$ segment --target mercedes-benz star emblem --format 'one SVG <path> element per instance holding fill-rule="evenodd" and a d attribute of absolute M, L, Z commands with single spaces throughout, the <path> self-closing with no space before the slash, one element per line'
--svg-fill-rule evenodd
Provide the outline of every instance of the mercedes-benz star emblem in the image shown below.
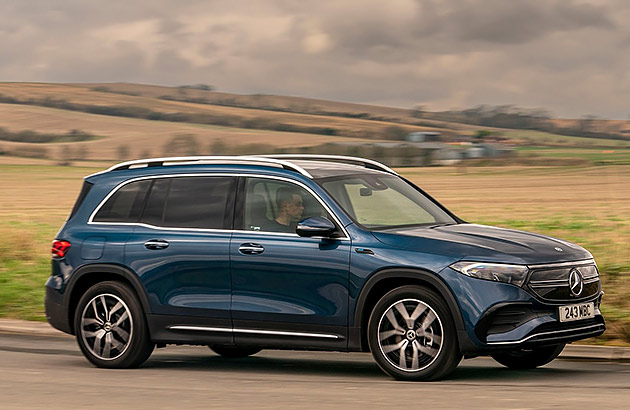
<path fill-rule="evenodd" d="M 580 296 L 583 290 L 583 279 L 581 273 L 577 268 L 573 268 L 569 274 L 569 285 L 571 294 L 576 297 Z"/>

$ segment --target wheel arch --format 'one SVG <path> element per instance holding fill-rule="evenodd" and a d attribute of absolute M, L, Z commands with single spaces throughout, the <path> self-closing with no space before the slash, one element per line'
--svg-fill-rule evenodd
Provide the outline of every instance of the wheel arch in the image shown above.
<path fill-rule="evenodd" d="M 98 283 L 106 281 L 118 281 L 128 284 L 133 289 L 139 300 L 145 314 L 151 313 L 150 306 L 145 289 L 137 275 L 128 269 L 118 265 L 102 264 L 83 265 L 73 273 L 72 277 L 67 286 L 65 303 L 68 313 L 68 321 L 71 333 L 75 335 L 74 322 L 74 317 L 77 306 L 82 295 L 92 286 Z"/>
<path fill-rule="evenodd" d="M 435 274 L 427 270 L 404 268 L 392 268 L 377 272 L 370 277 L 360 291 L 354 313 L 354 320 L 349 330 L 349 350 L 368 351 L 367 334 L 367 325 L 371 311 L 380 298 L 390 291 L 398 287 L 408 285 L 417 285 L 429 288 L 441 297 L 446 303 L 452 316 L 458 335 L 458 342 L 461 349 L 466 342 L 460 335 L 466 331 L 460 308 L 454 296 L 446 284 Z"/>

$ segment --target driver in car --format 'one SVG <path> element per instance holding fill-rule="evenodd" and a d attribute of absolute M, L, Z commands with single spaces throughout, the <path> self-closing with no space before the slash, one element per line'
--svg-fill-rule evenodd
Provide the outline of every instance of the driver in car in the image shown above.
<path fill-rule="evenodd" d="M 298 222 L 302 219 L 302 215 L 304 210 L 302 195 L 297 190 L 290 187 L 282 187 L 277 190 L 276 196 L 276 200 L 278 212 L 277 216 L 274 220 L 270 222 L 269 230 L 276 232 L 281 232 L 294 233 Z"/>

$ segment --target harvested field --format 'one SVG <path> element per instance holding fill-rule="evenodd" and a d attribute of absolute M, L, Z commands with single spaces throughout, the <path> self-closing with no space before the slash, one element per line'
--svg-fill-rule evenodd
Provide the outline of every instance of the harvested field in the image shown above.
<path fill-rule="evenodd" d="M 128 146 L 130 157 L 142 157 L 145 151 L 149 151 L 150 156 L 163 156 L 163 146 L 174 136 L 184 134 L 193 135 L 199 143 L 200 154 L 210 154 L 210 145 L 219 139 L 228 144 L 238 145 L 253 144 L 266 144 L 276 147 L 288 148 L 323 144 L 328 142 L 361 141 L 360 139 L 298 133 L 225 127 L 173 122 L 155 121 L 132 118 L 106 116 L 42 107 L 23 105 L 0 104 L 0 125 L 14 132 L 26 129 L 44 133 L 65 133 L 72 129 L 76 129 L 106 137 L 98 140 L 71 144 L 74 148 L 83 144 L 88 150 L 87 159 L 104 159 L 113 160 L 120 159 L 117 150 L 120 145 Z M 50 143 L 45 145 L 53 152 L 71 145 L 67 144 Z M 22 146 L 31 144 L 1 141 L 0 144 L 7 147 Z"/>

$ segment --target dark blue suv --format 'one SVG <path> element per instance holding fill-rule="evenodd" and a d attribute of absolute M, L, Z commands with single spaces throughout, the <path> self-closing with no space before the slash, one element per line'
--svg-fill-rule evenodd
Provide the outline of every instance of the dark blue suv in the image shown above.
<path fill-rule="evenodd" d="M 606 325 L 599 309 L 602 294 L 598 271 L 591 254 L 577 245 L 541 235 L 463 222 L 415 185 L 380 163 L 359 158 L 309 155 L 278 155 L 274 156 L 165 158 L 126 162 L 85 178 L 83 189 L 70 216 L 53 243 L 52 273 L 46 284 L 46 313 L 51 326 L 74 335 L 87 359 L 99 367 L 120 368 L 141 365 L 157 345 L 178 344 L 207 345 L 218 354 L 230 357 L 245 357 L 266 348 L 348 351 L 371 351 L 378 365 L 388 374 L 404 380 L 432 380 L 448 375 L 464 357 L 488 355 L 510 368 L 532 368 L 551 362 L 568 342 L 603 334 Z"/>

